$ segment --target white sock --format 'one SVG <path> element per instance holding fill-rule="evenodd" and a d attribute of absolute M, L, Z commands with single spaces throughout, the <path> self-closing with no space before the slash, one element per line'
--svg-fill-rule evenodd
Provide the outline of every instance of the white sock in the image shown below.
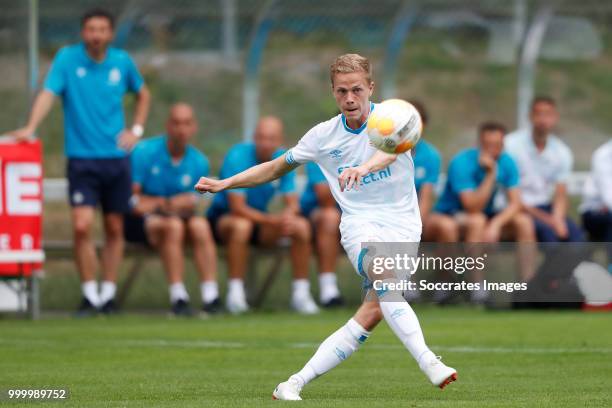
<path fill-rule="evenodd" d="M 219 297 L 218 285 L 216 281 L 205 281 L 201 283 L 200 287 L 201 291 L 201 295 L 203 303 L 209 303 L 213 301 Z"/>
<path fill-rule="evenodd" d="M 180 300 L 189 301 L 189 296 L 183 283 L 182 282 L 178 282 L 169 285 L 169 289 L 170 299 L 171 303 L 174 303 Z"/>
<path fill-rule="evenodd" d="M 100 306 L 100 298 L 98 294 L 98 283 L 94 280 L 89 280 L 91 281 L 82 282 L 81 286 L 83 295 L 94 307 Z"/>
<path fill-rule="evenodd" d="M 319 277 L 320 300 L 323 304 L 327 302 L 334 298 L 338 297 L 340 294 L 337 284 L 337 280 L 335 272 L 322 272 Z"/>
<path fill-rule="evenodd" d="M 293 297 L 311 296 L 310 295 L 310 283 L 308 279 L 294 279 L 292 283 L 292 291 Z"/>
<path fill-rule="evenodd" d="M 102 305 L 111 300 L 114 299 L 116 292 L 116 286 L 115 282 L 109 281 L 104 281 L 101 283 L 100 296 L 100 304 Z"/>
<path fill-rule="evenodd" d="M 322 342 L 315 353 L 302 369 L 298 372 L 290 377 L 296 380 L 302 387 L 317 377 L 327 372 L 349 357 L 366 341 L 370 334 L 358 323 L 354 319 L 350 319 L 347 323 Z"/>
<path fill-rule="evenodd" d="M 237 278 L 233 278 L 229 280 L 228 287 L 228 297 L 237 297 L 246 298 L 245 294 L 244 283 L 242 279 Z"/>
<path fill-rule="evenodd" d="M 387 293 L 378 293 L 380 306 L 385 320 L 395 334 L 409 351 L 418 364 L 423 357 L 435 356 L 427 346 L 417 317 L 413 310 L 403 297 L 400 291 L 388 291 Z M 382 282 L 397 282 L 397 280 L 391 279 Z"/>

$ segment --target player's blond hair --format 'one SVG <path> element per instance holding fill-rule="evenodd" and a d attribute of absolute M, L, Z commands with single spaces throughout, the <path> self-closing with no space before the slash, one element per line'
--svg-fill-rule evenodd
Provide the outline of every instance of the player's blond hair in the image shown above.
<path fill-rule="evenodd" d="M 366 74 L 366 79 L 368 83 L 372 83 L 372 70 L 370 62 L 367 58 L 357 54 L 352 54 L 348 53 L 337 57 L 330 67 L 330 78 L 333 86 L 335 74 L 362 72 Z"/>

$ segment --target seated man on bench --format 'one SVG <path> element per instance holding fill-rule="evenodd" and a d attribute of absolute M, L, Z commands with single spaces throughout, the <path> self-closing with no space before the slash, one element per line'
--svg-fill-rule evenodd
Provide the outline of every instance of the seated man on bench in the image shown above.
<path fill-rule="evenodd" d="M 133 182 L 132 215 L 126 218 L 126 237 L 128 241 L 144 241 L 159 251 L 168 279 L 172 312 L 176 315 L 191 315 L 189 297 L 183 282 L 184 266 L 184 242 L 188 237 L 192 244 L 194 261 L 201 280 L 201 293 L 204 311 L 210 313 L 215 312 L 219 309 L 218 288 L 216 277 L 217 271 L 216 248 L 208 222 L 204 217 L 195 214 L 197 197 L 192 188 L 193 183 L 203 174 L 209 174 L 209 165 L 206 156 L 189 143 L 197 131 L 197 124 L 193 109 L 188 104 L 178 103 L 171 107 L 166 126 L 167 133 L 144 141 L 138 144 L 131 157 Z"/>
<path fill-rule="evenodd" d="M 237 314 L 248 310 L 243 282 L 247 267 L 249 244 L 254 243 L 267 246 L 275 246 L 282 237 L 291 237 L 291 257 L 294 280 L 291 301 L 292 308 L 300 313 L 309 314 L 318 313 L 318 308 L 311 296 L 308 278 L 308 267 L 311 255 L 311 229 L 307 220 L 299 214 L 298 196 L 295 192 L 295 173 L 291 172 L 281 178 L 279 182 L 272 182 L 248 189 L 243 188 L 220 192 L 216 194 L 207 214 L 215 235 L 223 244 L 227 245 L 227 257 L 229 272 L 228 292 L 226 300 L 226 306 L 229 312 Z M 266 162 L 283 154 L 284 150 L 280 148 L 283 141 L 283 124 L 277 117 L 264 117 L 259 122 L 255 130 L 254 143 L 249 142 L 237 144 L 231 148 L 224 159 L 220 173 L 220 178 L 227 178 L 260 163 Z M 283 194 L 285 207 L 281 214 L 268 214 L 268 204 L 277 193 Z"/>

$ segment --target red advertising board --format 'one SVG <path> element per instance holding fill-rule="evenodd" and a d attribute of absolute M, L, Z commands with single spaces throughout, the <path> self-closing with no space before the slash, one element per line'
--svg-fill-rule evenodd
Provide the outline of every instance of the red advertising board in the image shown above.
<path fill-rule="evenodd" d="M 23 275 L 28 276 L 33 270 L 40 269 L 41 264 L 32 261 L 41 257 L 36 255 L 41 253 L 42 225 L 42 182 L 43 178 L 42 163 L 42 148 L 39 140 L 23 143 L 16 143 L 7 138 L 0 138 L 0 275 Z"/>

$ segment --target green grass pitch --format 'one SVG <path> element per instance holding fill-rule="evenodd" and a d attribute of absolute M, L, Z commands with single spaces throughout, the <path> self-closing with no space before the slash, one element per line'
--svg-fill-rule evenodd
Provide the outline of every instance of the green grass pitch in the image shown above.
<path fill-rule="evenodd" d="M 238 317 L 222 316 L 206 319 L 171 319 L 160 316 L 126 316 L 86 319 L 54 318 L 35 322 L 6 319 L 0 320 L 0 388 L 33 388 L 68 387 L 71 397 L 65 402 L 39 403 L 35 405 L 87 407 L 127 406 L 142 407 L 243 407 L 276 406 L 285 403 L 271 400 L 271 393 L 276 384 L 301 367 L 322 340 L 350 317 L 352 311 L 345 309 L 308 317 L 285 313 L 257 313 Z M 383 321 L 360 351 L 336 369 L 307 386 L 302 395 L 304 407 L 566 407 L 612 407 L 612 394 L 609 383 L 612 376 L 612 319 L 610 314 L 590 314 L 575 312 L 491 312 L 470 308 L 439 308 L 422 306 L 416 308 L 429 344 L 450 365 L 459 370 L 459 380 L 442 391 L 429 384 Z M 0 405 L 12 407 L 33 405 L 3 400 Z"/>

